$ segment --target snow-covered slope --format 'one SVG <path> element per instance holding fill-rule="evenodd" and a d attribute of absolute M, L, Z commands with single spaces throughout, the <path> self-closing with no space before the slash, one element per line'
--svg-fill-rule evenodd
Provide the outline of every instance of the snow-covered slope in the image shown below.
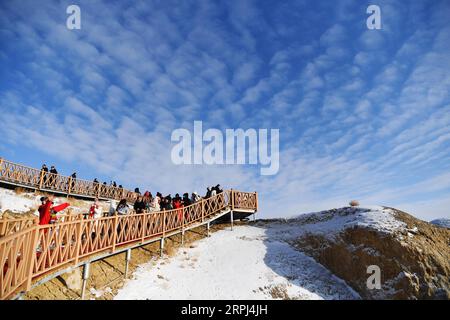
<path fill-rule="evenodd" d="M 346 207 L 337 209 L 333 209 L 315 213 L 303 214 L 288 220 L 289 224 L 293 225 L 301 233 L 311 233 L 324 236 L 331 239 L 346 229 L 358 227 L 373 229 L 382 233 L 390 234 L 403 231 L 406 227 L 405 223 L 395 218 L 394 210 L 379 206 L 366 206 L 364 207 Z M 297 227 L 302 224 L 302 228 Z"/>
<path fill-rule="evenodd" d="M 25 214 L 30 214 L 39 215 L 37 210 L 40 204 L 40 199 L 43 195 L 38 192 L 25 192 L 17 193 L 16 191 L 3 188 L 0 188 L 0 217 L 7 212 L 10 216 L 19 217 Z M 70 212 L 75 213 L 82 213 L 88 211 L 92 201 L 75 199 L 73 198 L 68 198 L 64 196 L 56 196 L 54 200 L 54 204 L 60 204 L 66 202 L 70 202 Z M 101 202 L 101 205 L 104 211 L 109 211 L 110 202 Z M 113 201 L 113 207 L 118 203 Z M 67 214 L 67 211 L 62 212 Z"/>
<path fill-rule="evenodd" d="M 348 207 L 299 216 L 295 219 L 283 222 L 291 227 L 294 235 L 292 243 L 297 248 L 310 255 L 348 283 L 366 299 L 450 299 L 450 229 L 440 228 L 394 208 L 376 207 L 362 208 Z M 367 288 L 368 268 L 371 264 L 380 267 L 383 281 L 380 289 L 374 290 Z"/>
<path fill-rule="evenodd" d="M 237 226 L 233 231 L 223 230 L 213 233 L 210 237 L 197 242 L 195 248 L 185 248 L 180 250 L 175 257 L 152 261 L 139 267 L 133 280 L 129 280 L 114 299 L 275 299 L 354 299 L 360 297 L 343 281 L 336 277 L 320 264 L 288 244 L 283 237 L 283 228 L 278 228 L 279 237 L 269 237 L 264 226 Z"/>
<path fill-rule="evenodd" d="M 444 228 L 437 228 L 396 209 L 376 206 L 362 208 L 349 207 L 302 215 L 289 219 L 262 220 L 248 226 L 240 226 L 233 231 L 225 230 L 213 234 L 211 238 L 201 240 L 194 249 L 185 248 L 174 257 L 153 261 L 141 266 L 135 274 L 134 280 L 129 280 L 118 293 L 115 299 L 270 299 L 274 298 L 291 299 L 353 299 L 362 297 L 369 299 L 396 299 L 441 298 L 450 297 L 449 276 L 450 272 L 449 261 L 450 252 L 448 247 L 450 232 Z M 367 268 L 370 264 L 380 266 L 383 281 L 381 289 L 371 290 L 367 287 Z"/>
<path fill-rule="evenodd" d="M 8 210 L 17 213 L 24 213 L 29 212 L 33 209 L 35 212 L 39 205 L 39 200 L 40 196 L 35 195 L 31 193 L 17 194 L 15 191 L 2 188 L 0 188 L 0 214 Z"/>

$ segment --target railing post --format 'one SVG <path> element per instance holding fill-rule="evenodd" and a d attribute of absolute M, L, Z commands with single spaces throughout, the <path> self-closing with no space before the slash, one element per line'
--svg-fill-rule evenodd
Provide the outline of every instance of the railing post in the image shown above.
<path fill-rule="evenodd" d="M 182 212 L 182 216 L 181 220 L 182 218 L 181 225 L 182 230 L 184 230 L 185 223 L 184 219 L 185 221 L 185 214 L 183 209 Z"/>
<path fill-rule="evenodd" d="M 79 259 L 81 245 L 82 237 L 82 227 L 83 219 L 78 216 L 79 221 L 78 222 L 76 227 L 77 231 L 76 244 L 75 255 L 76 253 L 75 260 L 75 264 L 77 264 Z"/>
<path fill-rule="evenodd" d="M 7 216 L 3 216 L 2 218 L 3 222 L 1 225 L 0 232 L 0 237 L 5 236 L 7 227 L 7 222 L 8 224 L 7 220 L 8 220 Z"/>
<path fill-rule="evenodd" d="M 148 215 L 147 213 L 143 213 L 142 216 L 143 214 L 142 221 L 143 219 L 142 224 L 142 228 L 141 243 L 144 243 L 145 237 L 146 220 L 146 219 Z"/>
<path fill-rule="evenodd" d="M 72 181 L 72 177 L 69 177 L 68 180 L 68 188 L 67 197 L 70 195 L 71 191 Z"/>
<path fill-rule="evenodd" d="M 206 200 L 202 199 L 201 202 L 202 200 L 201 207 L 201 220 L 203 224 L 204 218 L 204 214 L 205 208 L 204 201 Z"/>
<path fill-rule="evenodd" d="M 39 190 L 43 189 L 42 188 L 44 178 L 45 174 L 46 173 L 42 170 L 41 169 L 40 175 L 39 186 Z"/>
<path fill-rule="evenodd" d="M 166 220 L 165 210 L 163 210 L 163 215 L 162 213 L 163 217 L 163 228 L 162 233 L 163 237 L 165 236 Z"/>
<path fill-rule="evenodd" d="M 36 253 L 36 249 L 38 241 L 39 233 L 39 226 L 34 226 L 32 230 L 32 235 L 30 236 L 30 240 L 29 255 L 27 258 L 29 264 L 28 265 L 28 269 L 26 287 L 26 291 L 29 291 L 31 288 L 31 284 L 33 275 L 34 261 L 35 261 L 34 256 Z"/>
<path fill-rule="evenodd" d="M 113 230 L 114 234 L 113 235 L 113 243 L 112 252 L 115 252 L 115 250 L 117 239 L 117 235 L 118 219 L 118 214 L 116 213 L 114 217 Z"/>

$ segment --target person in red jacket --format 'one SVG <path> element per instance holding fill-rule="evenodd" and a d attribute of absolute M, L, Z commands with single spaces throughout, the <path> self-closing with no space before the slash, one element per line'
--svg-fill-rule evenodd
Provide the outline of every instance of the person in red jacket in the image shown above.
<path fill-rule="evenodd" d="M 53 204 L 54 195 L 50 195 L 44 199 L 40 199 L 43 200 L 41 205 L 38 210 L 39 212 L 39 224 L 41 225 L 45 225 L 50 223 L 51 217 L 51 208 Z"/>
<path fill-rule="evenodd" d="M 54 195 L 51 195 L 46 198 L 42 200 L 44 200 L 38 210 L 39 212 L 39 223 L 40 225 L 44 225 L 56 222 L 56 215 L 58 212 L 63 210 L 69 206 L 69 203 L 65 203 L 55 206 L 53 206 Z"/>
<path fill-rule="evenodd" d="M 181 209 L 177 211 L 178 220 L 181 221 L 182 217 L 182 215 L 183 209 L 182 211 L 183 205 L 181 199 L 177 193 L 173 200 L 173 208 L 176 209 Z"/>

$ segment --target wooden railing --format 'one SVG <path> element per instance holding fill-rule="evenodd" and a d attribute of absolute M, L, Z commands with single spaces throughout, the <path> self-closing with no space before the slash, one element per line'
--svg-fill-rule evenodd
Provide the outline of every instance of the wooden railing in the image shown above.
<path fill-rule="evenodd" d="M 34 225 L 0 238 L 0 299 L 11 298 L 20 291 L 29 291 L 32 281 L 39 277 L 56 271 L 64 267 L 76 266 L 84 260 L 99 254 L 112 254 L 121 248 L 143 244 L 152 239 L 163 237 L 170 233 L 175 233 L 195 224 L 200 224 L 227 210 L 249 210 L 256 212 L 258 206 L 257 193 L 250 193 L 233 190 L 227 190 L 210 198 L 201 200 L 189 206 L 183 208 L 157 212 L 148 212 L 140 214 L 118 215 L 94 219 L 68 219 L 64 222 L 48 225 Z"/>
<path fill-rule="evenodd" d="M 23 230 L 31 227 L 38 224 L 38 218 L 33 216 L 34 217 L 16 218 L 12 218 L 4 216 L 4 217 L 0 218 L 0 238 L 5 236 L 19 232 Z"/>
<path fill-rule="evenodd" d="M 138 195 L 134 192 L 125 189 L 85 180 L 79 179 L 74 179 L 71 177 L 45 172 L 39 169 L 29 167 L 14 163 L 0 157 L 0 181 L 11 184 L 30 188 L 38 190 L 42 190 L 77 196 L 81 196 L 93 198 L 97 197 L 101 199 L 112 199 L 116 200 L 125 199 L 130 202 L 134 202 Z"/>

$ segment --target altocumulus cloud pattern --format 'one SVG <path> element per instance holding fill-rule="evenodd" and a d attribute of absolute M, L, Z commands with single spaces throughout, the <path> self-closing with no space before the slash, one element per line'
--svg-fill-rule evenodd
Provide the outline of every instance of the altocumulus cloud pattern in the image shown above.
<path fill-rule="evenodd" d="M 102 176 L 122 181 L 132 187 L 137 184 L 166 193 L 174 190 L 203 190 L 212 181 L 243 190 L 259 190 L 262 216 L 280 216 L 344 205 L 353 197 L 364 203 L 386 204 L 407 210 L 425 219 L 447 215 L 450 204 L 450 33 L 448 1 L 375 1 L 381 9 L 382 25 L 381 30 L 369 30 L 366 25 L 368 1 L 135 1 L 77 1 L 81 11 L 81 29 L 69 30 L 66 26 L 66 1 L 8 1 L 0 1 L 0 137 L 0 153 L 7 158 L 39 167 L 48 158 L 55 159 L 62 170 L 76 169 L 80 177 Z M 170 161 L 171 133 L 176 127 L 191 128 L 195 120 L 201 120 L 204 126 L 224 130 L 228 128 L 280 128 L 280 165 L 275 176 L 260 176 L 259 168 L 249 165 L 206 165 L 176 166 Z"/>

